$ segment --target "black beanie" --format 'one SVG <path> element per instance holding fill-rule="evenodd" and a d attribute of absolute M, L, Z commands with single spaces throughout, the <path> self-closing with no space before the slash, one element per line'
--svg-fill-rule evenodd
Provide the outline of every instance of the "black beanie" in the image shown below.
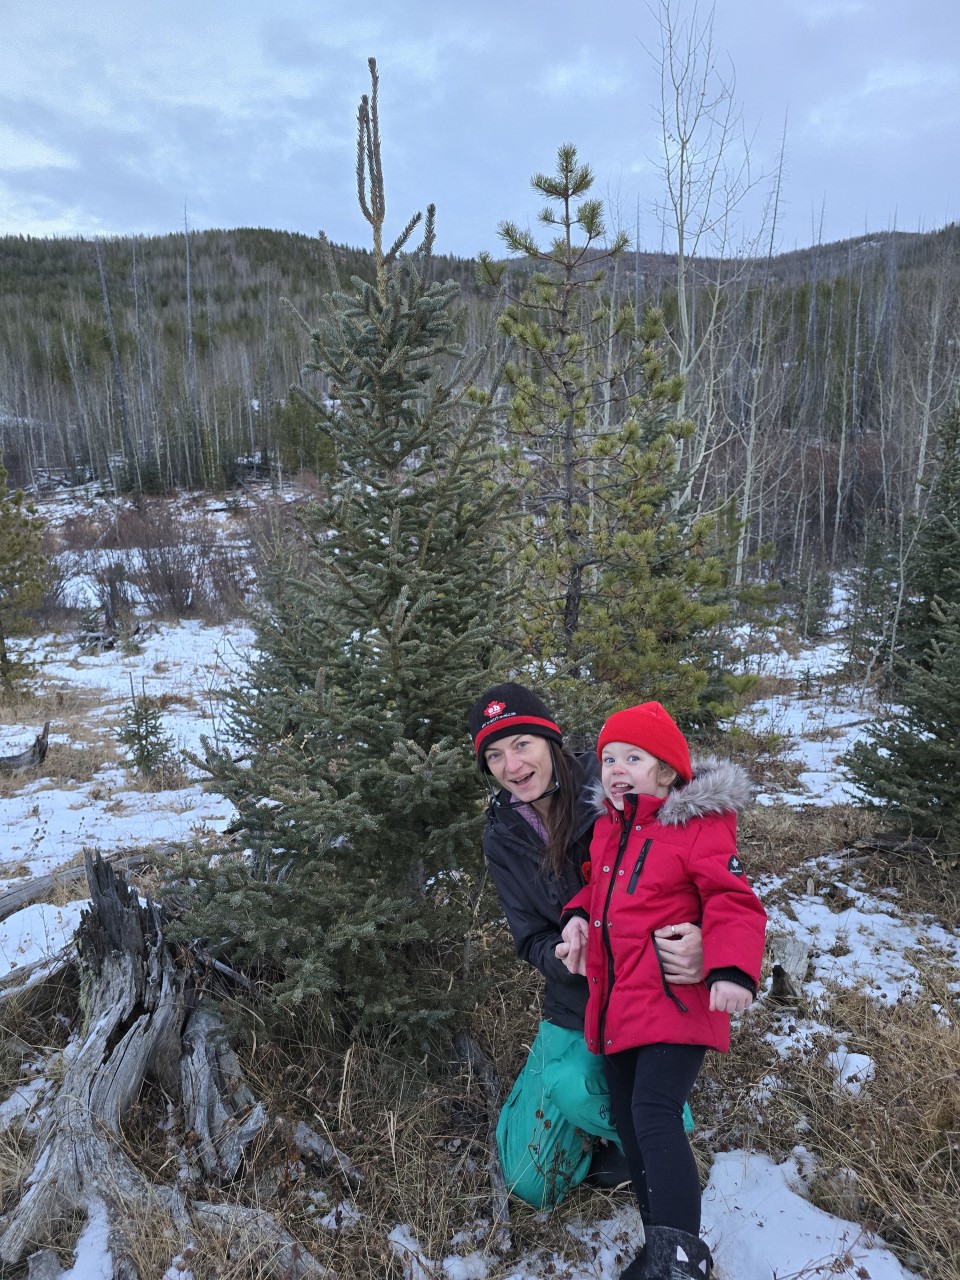
<path fill-rule="evenodd" d="M 468 729 L 481 767 L 488 772 L 484 756 L 485 748 L 497 739 L 525 732 L 562 744 L 562 733 L 547 707 L 539 697 L 526 687 L 515 683 L 506 683 L 491 687 L 471 708 L 468 718 Z"/>

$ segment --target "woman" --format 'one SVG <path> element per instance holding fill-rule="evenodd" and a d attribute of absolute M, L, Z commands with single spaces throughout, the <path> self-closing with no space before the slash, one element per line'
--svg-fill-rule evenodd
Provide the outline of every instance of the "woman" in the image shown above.
<path fill-rule="evenodd" d="M 542 699 L 523 685 L 508 683 L 491 687 L 472 707 L 467 721 L 479 765 L 492 794 L 483 841 L 484 852 L 519 955 L 545 976 L 542 1020 L 526 1062 L 502 1110 L 497 1127 L 498 1148 L 507 1184 L 518 1197 L 540 1209 L 557 1203 L 590 1172 L 594 1144 L 583 1141 L 585 1134 L 617 1143 L 602 1061 L 587 1050 L 583 1034 L 588 991 L 586 980 L 564 967 L 560 922 L 563 907 L 581 888 L 596 811 L 589 793 L 597 775 L 596 756 L 576 757 L 563 746 L 562 732 Z M 700 930 L 693 924 L 678 924 L 657 932 L 666 978 L 673 984 L 695 983 L 703 976 Z"/>

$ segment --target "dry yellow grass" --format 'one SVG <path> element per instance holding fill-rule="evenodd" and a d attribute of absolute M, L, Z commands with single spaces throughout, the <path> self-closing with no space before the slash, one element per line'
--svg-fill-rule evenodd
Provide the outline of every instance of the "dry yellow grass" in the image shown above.
<path fill-rule="evenodd" d="M 44 787 L 67 789 L 89 783 L 103 767 L 119 762 L 120 756 L 113 725 L 108 717 L 93 717 L 90 711 L 99 706 L 95 691 L 65 686 L 61 688 L 50 687 L 34 694 L 18 690 L 0 699 L 0 725 L 15 727 L 22 732 L 24 747 L 30 744 L 32 734 L 39 732 L 45 721 L 50 721 L 50 737 L 67 740 L 51 742 L 41 772 L 24 775 L 0 775 L 0 795 L 8 796 L 18 793 L 26 780 L 39 780 Z"/>

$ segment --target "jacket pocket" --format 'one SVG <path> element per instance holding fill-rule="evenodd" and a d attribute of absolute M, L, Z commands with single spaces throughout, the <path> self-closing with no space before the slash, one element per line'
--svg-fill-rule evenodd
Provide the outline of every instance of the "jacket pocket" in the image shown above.
<path fill-rule="evenodd" d="M 628 883 L 626 892 L 631 895 L 635 892 L 645 861 L 652 844 L 652 838 L 647 838 L 644 842 L 638 855 L 637 860 Z"/>
<path fill-rule="evenodd" d="M 665 968 L 655 936 L 651 934 L 651 940 L 659 969 L 663 989 L 666 996 L 673 1001 L 680 1011 L 684 1013 L 688 1012 L 688 1008 L 672 989 L 666 977 Z"/>

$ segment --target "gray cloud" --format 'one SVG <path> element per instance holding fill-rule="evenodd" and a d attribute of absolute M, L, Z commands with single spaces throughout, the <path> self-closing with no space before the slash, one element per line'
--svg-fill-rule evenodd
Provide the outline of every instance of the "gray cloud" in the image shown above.
<path fill-rule="evenodd" d="M 184 201 L 196 227 L 260 224 L 315 233 L 322 225 L 334 239 L 365 244 L 368 230 L 355 206 L 353 159 L 356 101 L 367 88 L 366 57 L 378 56 L 389 209 L 398 226 L 431 199 L 439 205 L 440 248 L 467 254 L 496 246 L 496 224 L 505 217 L 534 225 L 539 202 L 528 186 L 531 172 L 550 168 L 560 142 L 575 141 L 632 232 L 639 211 L 642 241 L 653 248 L 661 239 L 652 209 L 658 198 L 655 68 L 645 50 L 656 40 L 651 13 L 635 0 L 596 0 L 587 13 L 575 0 L 483 0 L 421 0 L 415 7 L 373 0 L 345 17 L 342 0 L 290 0 L 278 5 L 236 0 L 229 7 L 202 0 L 100 0 L 95 9 L 37 0 L 19 9 L 0 56 L 0 232 L 163 232 L 181 225 Z M 806 243 L 822 204 L 827 239 L 893 224 L 934 226 L 956 215 L 957 117 L 960 112 L 960 8 L 950 0 L 914 0 L 906 25 L 901 0 L 724 0 L 716 8 L 715 41 L 719 65 L 733 64 L 756 167 L 775 167 L 784 120 L 787 124 L 782 243 Z M 759 218 L 757 204 L 746 204 L 746 224 Z"/>

